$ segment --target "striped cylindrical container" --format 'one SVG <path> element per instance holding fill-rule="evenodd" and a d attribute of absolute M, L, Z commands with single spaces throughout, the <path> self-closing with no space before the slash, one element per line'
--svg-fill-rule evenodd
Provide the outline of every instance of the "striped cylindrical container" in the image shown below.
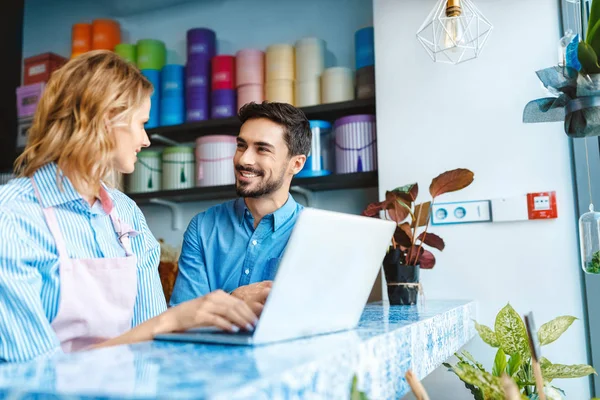
<path fill-rule="evenodd" d="M 151 106 L 149 118 L 148 122 L 145 124 L 145 128 L 148 129 L 153 128 L 159 126 L 160 120 L 160 71 L 152 69 L 148 70 L 146 69 L 142 69 L 141 72 L 153 85 L 153 91 L 151 97 Z"/>
<path fill-rule="evenodd" d="M 267 47 L 265 59 L 266 81 L 284 80 L 295 81 L 294 54 L 294 47 L 288 44 L 275 44 Z"/>
<path fill-rule="evenodd" d="M 211 94 L 211 118 L 217 119 L 220 118 L 226 118 L 235 116 L 237 108 L 236 107 L 236 91 L 233 89 L 223 89 L 219 90 L 214 90 Z"/>
<path fill-rule="evenodd" d="M 376 131 L 376 120 L 374 115 L 361 114 L 363 115 L 352 115 L 343 117 L 335 121 L 334 127 L 335 137 L 335 147 L 336 173 L 351 173 L 377 170 Z"/>
<path fill-rule="evenodd" d="M 162 184 L 162 190 L 168 190 L 191 188 L 195 186 L 195 165 L 194 148 L 186 146 L 176 146 L 172 147 L 168 147 L 163 151 L 162 162 L 163 177 Z"/>
<path fill-rule="evenodd" d="M 88 51 L 92 50 L 92 25 L 87 23 L 77 23 L 72 26 L 72 41 L 71 46 L 72 50 L 71 58 L 73 58 Z"/>
<path fill-rule="evenodd" d="M 264 51 L 253 49 L 244 49 L 237 52 L 235 61 L 236 79 L 235 79 L 237 87 L 248 85 L 264 85 Z"/>
<path fill-rule="evenodd" d="M 264 86 L 257 84 L 250 85 L 239 86 L 237 90 L 237 102 L 238 110 L 244 105 L 251 102 L 261 103 L 264 99 Z"/>
<path fill-rule="evenodd" d="M 135 44 L 124 43 L 120 43 L 115 46 L 115 53 L 117 54 L 127 61 L 135 65 L 137 62 L 137 50 Z"/>
<path fill-rule="evenodd" d="M 353 73 L 351 69 L 344 67 L 333 67 L 325 70 L 322 76 L 321 82 L 322 86 L 322 94 L 321 99 L 323 104 L 353 100 L 354 98 L 354 94 Z"/>
<path fill-rule="evenodd" d="M 321 103 L 321 87 L 319 78 L 316 78 L 309 81 L 299 82 L 295 82 L 295 107 L 301 107 L 317 105 Z"/>
<path fill-rule="evenodd" d="M 371 26 L 360 29 L 355 32 L 355 52 L 356 70 L 368 66 L 374 65 L 375 61 L 374 40 L 374 28 Z"/>
<path fill-rule="evenodd" d="M 166 46 L 164 42 L 152 39 L 143 39 L 137 41 L 137 66 L 141 69 L 148 69 L 161 70 L 166 63 Z"/>
<path fill-rule="evenodd" d="M 317 120 L 310 120 L 309 122 L 312 134 L 311 150 L 303 168 L 295 177 L 301 177 L 322 176 L 331 174 L 333 167 L 332 163 L 331 132 L 331 123 L 327 121 Z"/>
<path fill-rule="evenodd" d="M 109 19 L 97 19 L 92 22 L 92 50 L 108 50 L 113 51 L 116 45 L 121 42 L 121 36 L 120 25 L 118 21 Z"/>
<path fill-rule="evenodd" d="M 128 192 L 133 193 L 152 192 L 161 190 L 162 173 L 161 166 L 161 153 L 157 151 L 148 150 L 144 150 L 138 153 L 134 171 L 128 178 Z"/>
<path fill-rule="evenodd" d="M 307 37 L 297 41 L 295 45 L 295 80 L 299 82 L 313 81 L 321 76 L 325 68 L 325 42 L 321 39 L 314 37 Z"/>
<path fill-rule="evenodd" d="M 265 99 L 272 102 L 280 102 L 289 104 L 294 105 L 294 80 L 273 80 L 271 81 L 267 81 L 265 91 Z"/>
<path fill-rule="evenodd" d="M 233 165 L 233 158 L 235 154 L 237 145 L 235 136 L 221 135 L 202 136 L 196 140 L 196 145 L 197 185 L 202 187 L 209 186 L 227 185 L 235 183 L 235 177 Z"/>
<path fill-rule="evenodd" d="M 211 84 L 212 90 L 234 89 L 236 88 L 235 81 L 235 57 L 231 55 L 219 55 L 212 58 L 211 63 Z"/>

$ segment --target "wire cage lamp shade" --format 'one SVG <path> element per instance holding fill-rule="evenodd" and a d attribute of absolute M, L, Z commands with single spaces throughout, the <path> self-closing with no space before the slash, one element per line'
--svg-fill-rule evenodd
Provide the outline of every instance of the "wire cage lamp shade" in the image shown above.
<path fill-rule="evenodd" d="M 439 0 L 417 32 L 417 37 L 433 61 L 452 64 L 458 64 L 478 57 L 482 50 L 493 28 L 490 22 L 470 0 Z"/>

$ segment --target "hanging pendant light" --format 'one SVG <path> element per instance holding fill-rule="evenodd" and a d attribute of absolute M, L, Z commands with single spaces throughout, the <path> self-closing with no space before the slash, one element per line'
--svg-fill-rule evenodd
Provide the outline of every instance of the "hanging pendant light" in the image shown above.
<path fill-rule="evenodd" d="M 439 0 L 434 8 L 417 32 L 417 37 L 433 61 L 454 64 L 458 64 L 478 57 L 493 28 L 491 24 L 470 0 Z"/>

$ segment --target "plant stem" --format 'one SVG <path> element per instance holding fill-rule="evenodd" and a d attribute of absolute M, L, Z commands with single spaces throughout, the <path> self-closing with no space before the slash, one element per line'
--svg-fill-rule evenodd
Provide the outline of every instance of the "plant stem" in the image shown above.
<path fill-rule="evenodd" d="M 423 245 L 423 243 L 426 237 L 430 221 L 430 220 L 429 216 L 427 219 L 427 223 L 424 231 L 423 232 L 423 237 L 420 242 L 418 249 L 415 256 L 415 260 L 414 261 L 415 265 L 418 260 L 418 256 Z M 430 206 L 430 211 L 432 208 L 434 203 L 432 198 L 432 200 Z M 410 263 L 407 265 L 411 265 Z"/>

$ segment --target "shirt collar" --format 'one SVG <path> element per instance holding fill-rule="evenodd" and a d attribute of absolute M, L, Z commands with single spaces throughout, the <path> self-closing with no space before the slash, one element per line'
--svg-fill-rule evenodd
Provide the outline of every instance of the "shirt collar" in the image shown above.
<path fill-rule="evenodd" d="M 271 214 L 266 215 L 265 217 L 272 215 L 273 219 L 273 230 L 276 231 L 291 217 L 297 208 L 297 204 L 292 195 L 288 194 L 288 199 L 284 205 Z M 244 220 L 244 216 L 247 209 L 244 199 L 240 197 L 236 201 L 234 206 L 238 219 L 240 226 Z"/>
<path fill-rule="evenodd" d="M 69 180 L 53 161 L 39 168 L 32 176 L 39 190 L 43 208 L 53 207 L 73 201 L 78 200 L 84 201 L 82 197 L 77 191 Z M 113 201 L 103 183 L 100 190 L 100 199 L 103 208 L 106 213 L 110 213 L 113 207 Z M 59 185 L 59 181 L 62 181 L 62 191 Z"/>

